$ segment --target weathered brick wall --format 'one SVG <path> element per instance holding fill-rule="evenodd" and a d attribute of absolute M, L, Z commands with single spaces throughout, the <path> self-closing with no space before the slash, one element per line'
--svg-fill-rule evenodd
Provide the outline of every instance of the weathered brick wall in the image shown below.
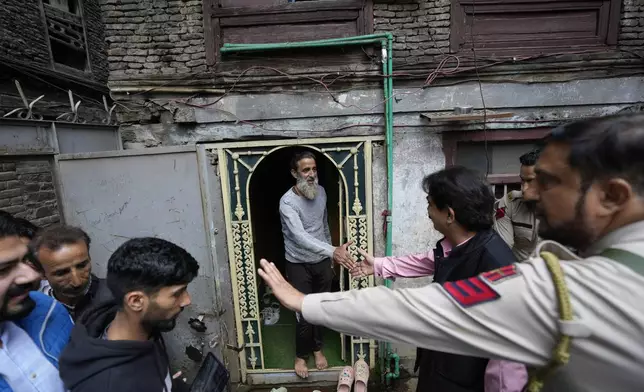
<path fill-rule="evenodd" d="M 395 34 L 394 53 L 394 60 L 397 65 L 414 64 L 420 62 L 433 61 L 436 55 L 449 52 L 451 0 L 374 0 L 374 30 L 378 32 L 391 31 Z M 644 49 L 644 3 L 640 0 L 623 0 L 619 42 L 619 46 L 625 49 Z"/>
<path fill-rule="evenodd" d="M 48 42 L 46 36 L 46 28 L 40 6 L 41 0 L 2 0 L 0 7 L 0 55 L 19 62 L 37 64 L 41 66 L 49 67 L 52 65 Z M 87 33 L 87 37 L 92 73 L 89 78 L 101 82 L 107 82 L 108 68 L 103 32 L 103 25 L 99 0 L 83 0 L 83 9 Z"/>
<path fill-rule="evenodd" d="M 394 61 L 396 65 L 412 64 L 423 62 L 433 61 L 436 56 L 444 52 L 449 52 L 450 14 L 450 0 L 374 0 L 374 32 L 394 32 Z"/>
<path fill-rule="evenodd" d="M 18 59 L 48 66 L 50 63 L 50 58 L 48 44 L 45 38 L 45 26 L 41 16 L 40 4 L 40 0 L 25 1 L 23 0 L 2 0 L 0 7 L 0 56 Z"/>
<path fill-rule="evenodd" d="M 104 33 L 104 27 L 99 0 L 83 0 L 83 12 L 85 20 L 87 42 L 92 73 L 95 80 L 104 83 L 108 81 L 109 70 Z"/>
<path fill-rule="evenodd" d="M 202 0 L 101 0 L 105 23 L 105 34 L 108 45 L 108 58 L 111 76 L 116 77 L 125 75 L 178 74 L 201 72 L 206 70 L 202 8 Z"/>
<path fill-rule="evenodd" d="M 619 45 L 625 49 L 644 49 L 644 2 L 641 0 L 624 0 L 623 6 L 620 32 L 619 39 Z"/>
<path fill-rule="evenodd" d="M 28 157 L 30 158 L 0 158 L 0 209 L 29 220 L 39 226 L 47 226 L 59 222 L 60 220 L 52 172 L 52 164 L 49 158 Z"/>

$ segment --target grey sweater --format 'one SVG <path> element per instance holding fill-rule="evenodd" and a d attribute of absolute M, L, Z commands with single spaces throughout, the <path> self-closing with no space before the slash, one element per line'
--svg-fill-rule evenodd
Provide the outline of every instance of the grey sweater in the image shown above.
<path fill-rule="evenodd" d="M 331 237 L 328 224 L 326 203 L 327 197 L 323 187 L 319 185 L 319 190 L 315 199 L 311 200 L 299 195 L 291 188 L 280 198 L 280 214 L 285 247 L 285 257 L 287 261 L 294 263 L 316 263 L 328 258 L 332 258 L 335 247 L 331 245 Z"/>

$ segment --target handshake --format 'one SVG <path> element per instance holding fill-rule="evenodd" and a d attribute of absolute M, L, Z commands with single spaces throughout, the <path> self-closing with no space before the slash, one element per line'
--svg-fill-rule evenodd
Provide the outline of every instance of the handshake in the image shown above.
<path fill-rule="evenodd" d="M 354 242 L 350 241 L 340 246 L 335 248 L 333 255 L 333 261 L 336 263 L 341 265 L 349 271 L 352 277 L 357 278 L 365 277 L 374 274 L 374 258 L 363 250 L 358 247 L 358 251 L 363 258 L 362 262 L 356 262 L 348 251 L 348 247 Z"/>

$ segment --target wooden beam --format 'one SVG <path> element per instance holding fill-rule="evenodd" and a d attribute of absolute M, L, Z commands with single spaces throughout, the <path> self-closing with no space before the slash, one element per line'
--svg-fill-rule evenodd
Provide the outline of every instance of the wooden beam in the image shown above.
<path fill-rule="evenodd" d="M 447 114 L 431 114 L 421 113 L 420 116 L 427 119 L 432 122 L 454 122 L 477 121 L 481 121 L 485 119 L 489 120 L 491 119 L 508 118 L 512 117 L 515 113 L 507 112 L 488 112 L 484 115 L 482 111 L 475 111 L 470 114 L 465 114 L 457 115 L 449 113 Z"/>

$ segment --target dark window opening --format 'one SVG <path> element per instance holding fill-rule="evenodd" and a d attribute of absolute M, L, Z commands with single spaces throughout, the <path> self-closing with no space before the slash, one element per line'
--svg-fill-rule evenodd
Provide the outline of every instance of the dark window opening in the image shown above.
<path fill-rule="evenodd" d="M 69 47 L 64 44 L 50 41 L 53 58 L 55 63 L 81 70 L 84 70 L 86 66 L 86 55 L 84 51 L 83 52 L 73 49 Z"/>
<path fill-rule="evenodd" d="M 49 5 L 62 11 L 71 13 L 76 15 L 80 15 L 80 11 L 77 0 L 43 0 L 44 3 Z"/>

